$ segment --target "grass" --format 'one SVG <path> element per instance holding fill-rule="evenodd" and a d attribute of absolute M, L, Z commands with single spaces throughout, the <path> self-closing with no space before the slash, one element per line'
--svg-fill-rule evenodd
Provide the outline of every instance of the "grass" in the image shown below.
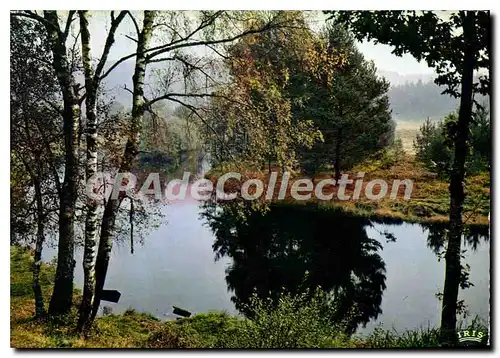
<path fill-rule="evenodd" d="M 115 348 L 132 348 L 144 346 L 151 332 L 160 328 L 163 323 L 151 315 L 132 311 L 126 312 L 122 315 L 111 315 L 98 317 L 90 336 L 86 339 L 75 332 L 77 317 L 77 310 L 80 300 L 80 291 L 75 289 L 74 302 L 74 308 L 70 314 L 56 318 L 47 318 L 39 320 L 34 318 L 34 309 L 35 305 L 32 287 L 32 280 L 31 265 L 33 261 L 32 253 L 27 249 L 11 246 L 10 258 L 11 262 L 11 316 L 10 320 L 11 330 L 11 346 L 17 348 L 94 348 L 98 347 Z M 46 305 L 49 301 L 55 274 L 55 266 L 51 264 L 42 264 L 41 275 L 41 283 Z"/>
<path fill-rule="evenodd" d="M 390 166 L 386 166 L 379 160 L 372 161 L 368 164 L 362 164 L 352 169 L 349 174 L 351 178 L 358 172 L 365 172 L 364 182 L 377 178 L 384 179 L 389 183 L 396 179 L 411 179 L 413 183 L 413 189 L 410 201 L 406 200 L 400 195 L 394 200 L 387 197 L 377 201 L 371 201 L 365 198 L 354 204 L 350 202 L 345 203 L 356 206 L 362 204 L 370 205 L 370 211 L 381 216 L 398 217 L 410 222 L 420 222 L 433 223 L 437 222 L 446 223 L 449 219 L 449 184 L 441 179 L 436 175 L 426 170 L 410 155 L 406 155 L 400 160 Z M 466 199 L 464 205 L 463 218 L 465 224 L 472 225 L 488 225 L 488 214 L 490 210 L 490 180 L 489 173 L 485 172 L 467 178 L 465 182 Z"/>
<path fill-rule="evenodd" d="M 415 152 L 413 145 L 413 142 L 419 132 L 421 123 L 417 122 L 410 122 L 398 121 L 396 128 L 396 134 L 402 141 L 404 151 L 409 154 L 414 154 Z"/>
<path fill-rule="evenodd" d="M 316 301 L 306 304 L 294 297 L 283 296 L 278 307 L 272 309 L 265 302 L 254 300 L 254 320 L 219 312 L 208 312 L 172 321 L 161 321 L 149 314 L 137 312 L 131 308 L 120 315 L 113 314 L 97 317 L 94 325 L 88 337 L 84 337 L 75 332 L 77 317 L 77 308 L 80 300 L 79 292 L 75 291 L 74 307 L 71 313 L 55 318 L 35 319 L 30 267 L 33 259 L 32 253 L 25 248 L 11 246 L 11 347 L 18 348 L 224 348 L 400 348 L 439 347 L 439 331 L 435 328 L 407 331 L 400 334 L 378 328 L 367 337 L 343 335 L 340 328 L 330 324 L 318 314 L 319 310 Z M 42 284 L 46 303 L 50 296 L 55 271 L 53 264 L 42 264 Z"/>

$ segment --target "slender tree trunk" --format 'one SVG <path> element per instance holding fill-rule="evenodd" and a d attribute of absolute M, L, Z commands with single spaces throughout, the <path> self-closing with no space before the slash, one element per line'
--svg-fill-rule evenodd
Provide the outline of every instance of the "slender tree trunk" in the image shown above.
<path fill-rule="evenodd" d="M 74 217 L 76 197 L 76 189 L 78 174 L 76 149 L 73 152 L 73 146 L 77 149 L 77 143 L 71 143 L 73 138 L 77 139 L 78 123 L 78 115 L 73 116 L 69 112 L 65 115 L 74 120 L 74 127 L 69 121 L 65 121 L 64 126 L 66 149 L 70 153 L 66 152 L 65 171 L 65 178 L 63 184 L 59 213 L 59 231 L 58 254 L 55 283 L 49 309 L 49 314 L 59 314 L 69 312 L 72 304 L 73 284 L 74 269 L 75 265 L 74 256 Z M 79 113 L 79 108 L 76 103 L 70 111 L 72 113 Z"/>
<path fill-rule="evenodd" d="M 53 58 L 53 64 L 62 93 L 64 106 L 63 125 L 65 149 L 65 168 L 64 179 L 60 201 L 58 258 L 54 288 L 49 308 L 49 314 L 59 314 L 69 312 L 72 304 L 73 284 L 73 277 L 75 262 L 73 258 L 74 252 L 74 221 L 75 205 L 77 194 L 78 168 L 78 127 L 80 110 L 76 83 L 70 69 L 65 43 L 66 35 L 60 30 L 56 11 L 44 11 L 45 25 L 50 39 Z"/>
<path fill-rule="evenodd" d="M 35 299 L 35 317 L 38 318 L 45 316 L 44 300 L 39 279 L 41 268 L 41 261 L 44 239 L 44 212 L 41 187 L 40 179 L 40 170 L 36 175 L 35 173 L 24 158 L 21 158 L 26 168 L 29 173 L 34 185 L 36 208 L 37 233 L 36 237 L 35 246 L 34 261 L 32 265 L 33 283 L 33 288 Z M 26 124 L 27 135 L 30 139 L 29 128 Z M 40 160 L 40 157 L 35 157 L 35 161 Z M 26 116 L 25 121 L 26 123 Z"/>
<path fill-rule="evenodd" d="M 35 245 L 35 249 L 33 267 L 33 287 L 35 298 L 35 316 L 38 318 L 43 317 L 45 313 L 44 301 L 41 286 L 39 280 L 41 265 L 42 252 L 44 240 L 44 220 L 42 196 L 41 187 L 39 178 L 34 178 L 34 184 L 36 201 L 37 211 L 37 236 Z"/>
<path fill-rule="evenodd" d="M 34 261 L 32 266 L 33 282 L 33 288 L 35 299 L 35 317 L 38 318 L 45 316 L 45 311 L 43 295 L 39 279 L 41 267 L 41 261 L 44 239 L 44 213 L 43 200 L 40 180 L 41 174 L 40 166 L 41 162 L 41 158 L 35 150 L 35 155 L 34 160 L 38 169 L 36 174 L 25 158 L 21 156 L 21 159 L 33 182 L 35 193 L 36 211 L 37 231 L 35 245 Z M 30 143 L 34 144 L 29 127 L 28 116 L 24 115 L 24 123 L 26 131 L 26 135 Z M 25 103 L 29 103 L 27 99 L 24 99 Z"/>
<path fill-rule="evenodd" d="M 84 68 L 86 96 L 86 157 L 87 161 L 86 166 L 86 181 L 97 173 L 97 130 L 96 115 L 97 89 L 94 85 L 94 80 L 90 42 L 90 34 L 88 28 L 88 11 L 79 11 L 82 51 L 82 60 Z M 79 318 L 77 330 L 81 331 L 90 328 L 88 324 L 94 298 L 95 270 L 95 254 L 97 243 L 97 231 L 98 219 L 97 212 L 98 206 L 96 201 L 87 197 L 87 213 L 85 225 L 85 239 L 83 263 L 84 276 L 83 295 L 79 313 Z"/>
<path fill-rule="evenodd" d="M 114 41 L 115 33 L 119 25 L 128 12 L 122 11 L 115 19 L 114 12 L 111 12 L 111 26 L 105 44 L 103 52 L 95 71 L 93 72 L 92 64 L 91 43 L 91 36 L 89 30 L 89 11 L 79 11 L 82 49 L 82 61 L 84 69 L 86 96 L 86 142 L 87 152 L 86 175 L 87 180 L 97 173 L 97 97 L 101 74 Z M 95 260 L 97 244 L 98 215 L 97 214 L 98 204 L 95 200 L 87 199 L 87 213 L 85 227 L 85 244 L 83 264 L 84 274 L 84 288 L 82 302 L 80 309 L 77 330 L 87 332 L 90 328 L 92 322 L 90 318 L 95 294 Z"/>
<path fill-rule="evenodd" d="M 441 328 L 444 340 L 447 344 L 453 344 L 457 339 L 455 330 L 456 326 L 457 303 L 461 271 L 460 255 L 462 230 L 463 228 L 462 217 L 463 203 L 465 198 L 463 185 L 465 169 L 465 162 L 468 149 L 467 141 L 472 112 L 473 86 L 473 70 L 475 65 L 474 38 L 474 12 L 468 11 L 465 16 L 463 28 L 465 44 L 462 76 L 460 105 L 456 136 L 454 140 L 454 154 L 453 167 L 450 180 L 450 223 L 447 249 L 445 254 L 446 264 L 444 289 L 442 305 Z"/>
<path fill-rule="evenodd" d="M 138 37 L 136 63 L 133 79 L 133 87 L 132 126 L 130 135 L 126 145 L 119 172 L 124 173 L 130 172 L 133 161 L 139 151 L 140 135 L 144 110 L 144 79 L 146 68 L 146 52 L 151 36 L 154 17 L 154 11 L 144 11 L 144 15 L 143 28 Z M 101 231 L 98 251 L 96 263 L 96 274 L 95 297 L 92 311 L 91 322 L 97 314 L 100 304 L 102 291 L 104 286 L 112 248 L 112 242 L 116 217 L 120 203 L 119 199 L 114 201 L 110 199 L 106 204 L 101 225 Z"/>

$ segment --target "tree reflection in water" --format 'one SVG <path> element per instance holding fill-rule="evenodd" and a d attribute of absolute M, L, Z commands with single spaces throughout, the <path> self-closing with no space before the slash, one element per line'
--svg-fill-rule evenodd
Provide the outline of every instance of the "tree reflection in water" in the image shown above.
<path fill-rule="evenodd" d="M 428 232 L 427 241 L 427 246 L 437 255 L 440 257 L 445 248 L 445 242 L 448 229 L 448 224 L 421 224 L 422 228 Z M 488 227 L 483 225 L 465 226 L 463 232 L 463 244 L 462 248 L 465 250 L 470 249 L 475 252 L 483 240 L 489 242 L 489 236 Z"/>
<path fill-rule="evenodd" d="M 353 333 L 360 324 L 364 325 L 371 319 L 376 319 L 381 312 L 382 294 L 386 287 L 385 264 L 378 252 L 383 248 L 379 242 L 368 237 L 365 228 L 372 223 L 367 219 L 353 216 L 337 209 L 323 209 L 316 206 L 296 205 L 271 205 L 268 210 L 253 210 L 246 207 L 243 211 L 241 204 L 226 204 L 217 207 L 213 204 L 207 204 L 203 213 L 216 237 L 213 247 L 217 259 L 227 255 L 233 261 L 226 271 L 226 280 L 228 287 L 233 293 L 232 299 L 237 309 L 247 315 L 252 315 L 246 308 L 250 298 L 254 294 L 261 298 L 270 298 L 275 305 L 280 294 L 287 292 L 294 294 L 311 291 L 319 286 L 332 297 L 329 307 L 335 307 L 327 312 L 332 323 L 344 322 L 346 333 Z"/>

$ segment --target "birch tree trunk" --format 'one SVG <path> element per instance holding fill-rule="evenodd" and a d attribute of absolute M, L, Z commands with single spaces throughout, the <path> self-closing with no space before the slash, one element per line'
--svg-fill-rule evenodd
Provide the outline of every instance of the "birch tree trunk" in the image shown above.
<path fill-rule="evenodd" d="M 460 254 L 463 225 L 462 220 L 463 203 L 465 197 L 463 185 L 465 170 L 465 162 L 468 149 L 467 141 L 472 113 L 473 87 L 473 72 L 475 64 L 474 38 L 475 16 L 474 11 L 466 11 L 463 27 L 465 44 L 462 76 L 460 106 L 456 135 L 454 139 L 454 156 L 450 184 L 450 221 L 448 243 L 445 257 L 446 261 L 444 291 L 442 305 L 441 328 L 445 341 L 452 344 L 456 341 L 456 327 L 457 303 L 461 272 Z"/>
<path fill-rule="evenodd" d="M 154 18 L 154 11 L 144 11 L 143 27 L 138 37 L 136 56 L 136 63 L 133 78 L 133 93 L 132 120 L 131 132 L 127 141 L 120 167 L 119 172 L 124 173 L 130 172 L 132 163 L 139 151 L 140 135 L 144 110 L 144 79 L 146 68 L 146 53 L 151 37 Z M 116 200 L 109 200 L 106 204 L 102 221 L 98 252 L 96 262 L 96 276 L 95 297 L 92 312 L 91 321 L 93 321 L 98 311 L 100 304 L 102 291 L 104 287 L 112 246 L 113 235 L 116 217 L 120 203 L 120 199 Z"/>
<path fill-rule="evenodd" d="M 100 82 L 100 76 L 105 64 L 110 50 L 114 42 L 114 36 L 117 28 L 125 16 L 127 12 L 122 10 L 116 19 L 112 10 L 111 15 L 111 27 L 108 34 L 102 56 L 94 73 L 92 66 L 91 41 L 91 36 L 89 30 L 89 11 L 79 11 L 81 37 L 82 51 L 82 60 L 84 69 L 86 96 L 86 145 L 87 149 L 86 180 L 87 180 L 97 173 L 97 94 Z M 89 198 L 87 200 L 87 213 L 85 227 L 85 244 L 83 264 L 84 274 L 84 288 L 77 329 L 80 331 L 88 331 L 91 325 L 90 316 L 95 295 L 95 261 L 97 242 L 98 217 L 97 213 L 98 205 L 96 201 Z"/>
<path fill-rule="evenodd" d="M 82 51 L 82 59 L 85 77 L 86 103 L 86 181 L 97 173 L 97 134 L 96 111 L 97 88 L 94 87 L 94 78 L 92 66 L 92 60 L 90 38 L 90 33 L 88 27 L 88 11 L 79 11 L 81 37 Z M 83 264 L 84 276 L 83 295 L 79 313 L 78 330 L 85 330 L 88 322 L 94 297 L 95 269 L 94 262 L 97 243 L 97 222 L 98 218 L 97 213 L 98 206 L 96 201 L 87 197 L 87 213 L 85 225 L 85 238 Z"/>
<path fill-rule="evenodd" d="M 49 307 L 49 314 L 59 314 L 69 312 L 72 304 L 73 284 L 73 279 L 75 262 L 73 257 L 74 253 L 74 223 L 75 205 L 77 194 L 78 168 L 78 127 L 80 110 L 76 83 L 70 68 L 65 44 L 67 32 L 62 32 L 59 26 L 57 11 L 44 11 L 45 26 L 49 36 L 53 58 L 53 65 L 61 90 L 63 98 L 63 124 L 65 156 L 65 163 L 64 178 L 60 202 L 59 219 L 59 237 L 57 267 L 54 288 Z M 67 21 L 72 21 L 70 16 Z"/>

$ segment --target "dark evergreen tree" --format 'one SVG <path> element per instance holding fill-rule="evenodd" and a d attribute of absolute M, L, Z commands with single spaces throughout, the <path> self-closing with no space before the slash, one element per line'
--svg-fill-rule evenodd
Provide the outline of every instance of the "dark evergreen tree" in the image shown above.
<path fill-rule="evenodd" d="M 334 167 L 336 180 L 340 178 L 341 170 L 350 168 L 371 154 L 392 143 L 394 135 L 395 125 L 391 120 L 387 92 L 390 84 L 377 75 L 375 65 L 371 62 L 365 60 L 363 55 L 356 47 L 353 36 L 341 26 L 329 24 L 322 32 L 321 37 L 325 44 L 329 53 L 336 53 L 342 55 L 343 63 L 339 69 L 330 73 L 331 79 L 327 79 L 326 74 L 310 88 L 310 100 L 307 104 L 312 118 L 323 134 L 323 142 L 316 143 L 312 151 L 303 154 L 305 168 L 309 171 L 319 170 L 321 166 L 330 165 Z"/>

